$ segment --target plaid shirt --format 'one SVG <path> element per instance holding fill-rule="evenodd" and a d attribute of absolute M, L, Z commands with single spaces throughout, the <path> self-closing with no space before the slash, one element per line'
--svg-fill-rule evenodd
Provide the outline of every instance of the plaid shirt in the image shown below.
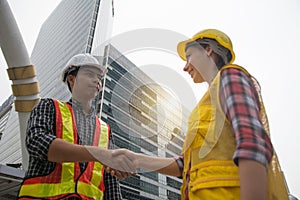
<path fill-rule="evenodd" d="M 273 152 L 273 148 L 270 139 L 263 126 L 260 115 L 260 104 L 258 95 L 251 79 L 243 72 L 237 69 L 230 68 L 223 71 L 221 75 L 220 102 L 226 116 L 231 123 L 234 133 L 237 146 L 233 158 L 234 162 L 238 165 L 238 159 L 241 158 L 258 161 L 267 168 L 268 165 L 272 158 Z"/>
<path fill-rule="evenodd" d="M 263 127 L 260 115 L 260 105 L 258 95 L 251 80 L 243 71 L 233 68 L 229 68 L 222 71 L 220 79 L 220 103 L 222 108 L 228 119 L 231 123 L 235 137 L 236 144 L 237 144 L 235 152 L 233 156 L 233 160 L 237 166 L 239 157 L 240 158 L 258 161 L 267 168 L 268 164 L 271 160 L 273 153 L 273 148 L 269 137 Z M 176 161 L 182 164 L 177 166 L 183 166 L 183 156 L 179 156 Z M 184 167 L 179 167 L 182 172 Z M 190 179 L 187 176 L 187 181 Z"/>
<path fill-rule="evenodd" d="M 42 99 L 38 105 L 32 111 L 28 122 L 27 131 L 26 141 L 27 149 L 30 155 L 29 160 L 29 167 L 25 177 L 27 178 L 37 176 L 46 175 L 53 171 L 55 164 L 54 162 L 49 162 L 47 159 L 48 150 L 52 141 L 56 138 L 55 115 L 55 107 L 53 101 L 50 99 Z M 76 126 L 78 133 L 78 143 L 81 145 L 91 145 L 93 140 L 95 125 L 95 116 L 94 108 L 92 108 L 89 114 L 84 114 L 83 109 L 79 102 L 73 99 L 68 102 L 72 106 L 76 120 Z M 104 176 L 105 184 L 105 188 L 104 199 L 122 199 L 121 192 L 118 180 L 114 177 L 109 174 L 105 173 Z M 80 163 L 80 167 L 82 171 L 87 167 L 87 163 Z M 111 148 L 113 144 L 110 143 Z M 112 138 L 111 136 L 110 142 Z"/>

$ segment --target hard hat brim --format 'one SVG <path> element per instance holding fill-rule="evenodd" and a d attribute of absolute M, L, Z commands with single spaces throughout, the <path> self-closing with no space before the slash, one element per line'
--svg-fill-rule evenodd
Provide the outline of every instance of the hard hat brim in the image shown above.
<path fill-rule="evenodd" d="M 193 39 L 188 39 L 186 40 L 185 40 L 181 42 L 179 42 L 177 46 L 177 50 L 178 54 L 182 60 L 186 61 L 186 44 L 188 44 L 190 42 L 196 41 Z"/>
<path fill-rule="evenodd" d="M 198 39 L 205 38 L 216 40 L 220 45 L 229 50 L 231 54 L 231 58 L 229 61 L 229 63 L 233 63 L 233 62 L 235 59 L 235 54 L 233 50 L 232 44 L 230 38 L 224 33 L 216 29 L 205 29 L 207 30 L 203 30 L 197 33 L 191 38 L 178 43 L 177 48 L 178 55 L 185 61 L 186 61 L 186 54 L 185 52 L 187 43 L 194 41 L 197 41 Z"/>
<path fill-rule="evenodd" d="M 102 65 L 93 63 L 94 64 L 85 63 L 87 64 L 79 65 L 81 67 L 79 68 L 84 67 L 92 67 L 97 69 L 101 71 L 103 75 L 104 76 L 107 72 L 107 68 Z"/>

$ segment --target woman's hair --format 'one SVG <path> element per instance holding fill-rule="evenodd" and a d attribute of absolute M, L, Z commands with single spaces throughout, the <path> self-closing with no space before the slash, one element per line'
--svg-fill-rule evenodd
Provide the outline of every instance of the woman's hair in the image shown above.
<path fill-rule="evenodd" d="M 192 46 L 199 48 L 201 50 L 205 50 L 206 47 L 209 46 L 211 47 L 216 56 L 215 64 L 219 70 L 225 65 L 227 64 L 230 59 L 231 61 L 232 56 L 229 50 L 218 43 L 216 40 L 212 39 L 205 38 L 201 38 L 194 41 L 190 41 L 192 42 L 187 43 L 185 49 Z"/>

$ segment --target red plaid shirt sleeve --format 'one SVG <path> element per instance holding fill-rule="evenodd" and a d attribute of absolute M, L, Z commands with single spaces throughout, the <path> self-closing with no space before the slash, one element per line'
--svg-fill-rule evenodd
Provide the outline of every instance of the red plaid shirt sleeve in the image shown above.
<path fill-rule="evenodd" d="M 238 69 L 229 68 L 222 71 L 221 75 L 220 90 L 220 100 L 221 106 L 232 126 L 237 146 L 233 158 L 233 159 L 237 166 L 240 158 L 258 161 L 262 164 L 267 167 L 273 155 L 273 148 L 269 137 L 263 127 L 260 115 L 260 105 L 257 93 L 251 80 L 244 72 Z"/>

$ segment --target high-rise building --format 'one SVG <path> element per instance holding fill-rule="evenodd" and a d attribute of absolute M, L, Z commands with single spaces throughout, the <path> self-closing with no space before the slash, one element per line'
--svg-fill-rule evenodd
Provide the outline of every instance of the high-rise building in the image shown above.
<path fill-rule="evenodd" d="M 110 45 L 106 47 L 108 53 L 104 58 L 104 62 L 108 62 L 108 73 L 105 82 L 104 96 L 101 107 L 102 109 L 102 119 L 110 124 L 115 144 L 118 148 L 125 148 L 140 153 L 161 157 L 175 157 L 181 154 L 181 148 L 183 144 L 184 137 L 183 132 L 186 128 L 187 115 L 188 111 L 183 108 L 179 101 L 145 74 L 115 48 Z M 152 172 L 142 171 L 138 175 L 132 176 L 121 182 L 122 194 L 125 199 L 180 199 L 180 192 L 181 180 L 175 177 L 166 176 Z"/>
<path fill-rule="evenodd" d="M 91 53 L 92 48 L 97 49 L 97 55 L 100 55 L 101 48 L 96 48 L 92 46 L 99 46 L 107 37 L 111 28 L 113 15 L 112 0 L 88 0 L 84 1 L 78 0 L 63 0 L 52 13 L 43 24 L 41 28 L 31 56 L 31 61 L 35 66 L 38 76 L 41 92 L 40 96 L 44 98 L 49 97 L 65 100 L 71 98 L 67 88 L 62 83 L 60 79 L 62 70 L 70 57 L 76 54 L 86 52 Z M 22 163 L 20 137 L 19 130 L 18 121 L 18 117 L 14 111 L 11 112 L 0 142 L 0 163 Z M 106 21 L 100 20 L 102 16 L 105 16 Z"/>
<path fill-rule="evenodd" d="M 62 0 L 62 1 L 44 23 L 42 26 L 37 40 L 31 56 L 31 61 L 35 65 L 41 90 L 41 97 L 51 97 L 63 100 L 68 100 L 70 96 L 66 89 L 59 78 L 63 67 L 71 56 L 80 53 L 88 52 L 91 53 L 91 50 L 107 39 L 110 34 L 113 16 L 113 0 L 87 0 L 83 1 L 79 0 Z M 0 163 L 0 199 L 12 199 L 12 195 L 16 195 L 17 187 L 20 183 L 20 176 L 25 173 L 6 166 L 7 165 L 19 166 L 22 161 L 22 157 L 19 126 L 18 123 L 18 116 L 13 107 L 13 103 L 9 105 L 3 105 L 3 114 L 1 118 Z M 97 48 L 98 56 L 101 52 L 101 48 Z"/>
<path fill-rule="evenodd" d="M 105 88 L 99 95 L 100 101 L 96 102 L 101 118 L 110 124 L 116 148 L 126 148 L 133 151 L 161 157 L 173 157 L 180 154 L 187 120 L 187 112 L 175 98 L 153 81 L 115 48 L 110 45 L 106 46 L 105 42 L 109 37 L 112 25 L 113 15 L 113 0 L 63 0 L 43 24 L 31 56 L 32 62 L 36 68 L 40 85 L 42 98 L 54 98 L 67 101 L 70 97 L 67 87 L 63 84 L 59 78 L 64 67 L 69 58 L 75 54 L 87 52 L 93 54 L 102 62 L 107 64 L 108 73 L 104 81 Z M 153 172 L 141 171 L 136 175 L 121 181 L 122 194 L 124 199 L 180 199 L 179 190 L 182 181 L 175 177 L 164 176 Z M 12 107 L 13 103 L 7 103 L 2 109 L 0 123 L 0 163 L 3 167 L 6 163 L 17 165 L 21 162 L 21 146 L 17 115 Z M 7 193 L 0 190 L 0 198 L 7 199 L 16 193 L 18 184 L 14 184 L 14 188 Z M 10 178 L 18 183 L 23 171 Z M 0 183 L 4 183 L 1 178 L 1 165 L 0 168 Z"/>

